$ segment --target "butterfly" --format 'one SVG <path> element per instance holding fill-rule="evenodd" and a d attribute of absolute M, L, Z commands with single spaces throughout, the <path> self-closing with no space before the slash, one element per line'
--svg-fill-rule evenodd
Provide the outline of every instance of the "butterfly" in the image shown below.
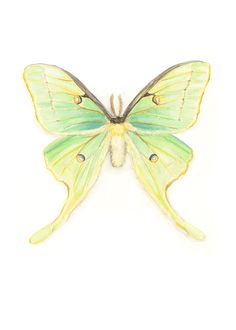
<path fill-rule="evenodd" d="M 29 65 L 25 69 L 23 77 L 33 101 L 38 121 L 46 131 L 61 136 L 45 148 L 44 155 L 47 168 L 52 172 L 56 179 L 64 183 L 68 189 L 67 199 L 59 215 L 54 221 L 35 233 L 30 239 L 30 243 L 38 243 L 44 240 L 67 219 L 73 210 L 85 197 L 96 181 L 107 153 L 110 152 L 111 162 L 114 167 L 119 167 L 124 164 L 126 152 L 130 155 L 132 165 L 138 179 L 145 189 L 164 212 L 173 220 L 176 225 L 192 237 L 198 240 L 204 239 L 204 233 L 187 222 L 177 214 L 168 201 L 167 190 L 171 183 L 185 173 L 192 158 L 192 149 L 173 135 L 189 128 L 196 122 L 204 92 L 210 77 L 210 64 L 200 61 L 193 61 L 179 64 L 171 67 L 152 80 L 132 101 L 123 112 L 121 96 L 119 110 L 117 114 L 114 107 L 114 99 L 111 95 L 111 111 L 107 110 L 97 98 L 72 74 L 54 65 L 38 64 Z"/>

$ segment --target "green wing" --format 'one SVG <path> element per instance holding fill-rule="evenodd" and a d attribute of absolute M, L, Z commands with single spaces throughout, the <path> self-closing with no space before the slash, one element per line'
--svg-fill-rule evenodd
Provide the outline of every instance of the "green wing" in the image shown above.
<path fill-rule="evenodd" d="M 109 115 L 104 107 L 96 98 L 79 80 L 69 73 L 57 66 L 41 64 L 34 64 L 27 67 L 26 68 L 23 75 L 25 82 L 32 97 L 36 112 L 37 119 L 43 127 L 51 133 L 71 135 L 84 133 L 93 131 L 96 132 L 103 129 L 105 124 L 109 122 L 110 115 Z"/>
<path fill-rule="evenodd" d="M 94 183 L 100 171 L 101 166 L 109 147 L 110 139 L 110 134 L 107 128 L 110 116 L 102 105 L 77 78 L 64 70 L 52 65 L 35 64 L 27 67 L 24 72 L 24 80 L 32 97 L 36 112 L 37 119 L 43 127 L 51 133 L 62 135 L 66 136 L 57 140 L 48 146 L 45 150 L 45 160 L 48 168 L 58 180 L 64 182 L 68 188 L 68 198 L 60 214 L 54 222 L 41 229 L 30 238 L 30 243 L 39 243 L 45 239 L 63 222 L 67 219 L 69 215 L 75 207 L 86 195 Z"/>
<path fill-rule="evenodd" d="M 200 240 L 204 239 L 204 234 L 199 230 L 181 218 L 171 206 L 166 195 L 166 191 L 168 187 L 173 181 L 177 179 L 186 172 L 188 165 L 192 158 L 192 150 L 185 144 L 175 137 L 169 134 L 154 135 L 146 134 L 138 134 L 134 132 L 128 132 L 126 135 L 127 150 L 130 155 L 134 169 L 138 178 L 146 190 L 161 208 L 168 215 L 172 218 L 176 225 L 185 231 L 194 238 Z"/>
<path fill-rule="evenodd" d="M 84 198 L 94 183 L 99 174 L 102 164 L 108 150 L 110 139 L 109 133 L 105 131 L 96 135 L 86 135 L 69 136 L 61 138 L 52 143 L 46 148 L 44 152 L 46 164 L 49 170 L 53 173 L 57 180 L 64 182 L 68 188 L 68 198 L 61 212 L 55 221 L 46 226 L 34 234 L 30 239 L 30 243 L 38 243 L 44 240 L 61 224 L 66 220 L 72 211 Z"/>
<path fill-rule="evenodd" d="M 154 199 L 157 203 L 173 220 L 177 225 L 193 237 L 200 240 L 204 238 L 204 234 L 181 218 L 173 209 L 170 204 L 166 195 L 166 191 L 169 185 L 181 175 L 186 172 L 188 164 L 192 157 L 192 152 L 190 148 L 175 137 L 169 134 L 182 131 L 192 126 L 196 121 L 200 108 L 200 104 L 207 84 L 210 76 L 210 68 L 209 64 L 198 61 L 180 64 L 172 67 L 164 72 L 148 84 L 137 96 L 130 104 L 125 111 L 124 116 L 129 125 L 126 136 L 127 148 L 132 160 L 133 166 L 138 178 L 144 186 L 147 191 Z"/>
<path fill-rule="evenodd" d="M 130 104 L 127 108 L 124 114 L 126 121 L 132 125 L 134 130 L 153 133 L 175 133 L 186 129 L 192 126 L 195 122 L 199 113 L 201 100 L 210 76 L 210 65 L 204 62 L 196 61 L 180 64 L 172 67 L 164 72 L 148 84 L 137 96 Z"/>

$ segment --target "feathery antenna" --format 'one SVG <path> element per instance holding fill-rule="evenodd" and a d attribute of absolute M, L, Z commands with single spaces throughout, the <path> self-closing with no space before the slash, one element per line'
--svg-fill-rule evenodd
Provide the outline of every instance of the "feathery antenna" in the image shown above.
<path fill-rule="evenodd" d="M 110 104 L 112 113 L 116 116 L 115 117 L 117 116 L 115 111 L 114 102 L 114 95 L 113 93 L 110 97 Z"/>
<path fill-rule="evenodd" d="M 110 105 L 112 113 L 116 116 L 114 117 L 121 117 L 123 110 L 123 101 L 121 95 L 118 96 L 119 102 L 119 107 L 118 116 L 115 109 L 114 100 L 114 95 L 113 93 L 110 97 Z"/>
<path fill-rule="evenodd" d="M 119 111 L 118 116 L 121 117 L 123 109 L 123 103 L 122 96 L 120 95 L 118 96 L 119 100 Z"/>

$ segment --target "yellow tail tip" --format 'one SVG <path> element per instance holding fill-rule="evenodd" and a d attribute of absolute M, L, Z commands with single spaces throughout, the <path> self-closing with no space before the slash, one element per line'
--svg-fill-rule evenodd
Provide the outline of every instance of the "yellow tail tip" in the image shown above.
<path fill-rule="evenodd" d="M 189 236 L 196 240 L 201 241 L 205 240 L 206 238 L 205 234 L 199 229 L 188 223 L 184 222 L 184 224 L 182 224 L 176 223 L 176 226 L 181 229 L 185 231 Z"/>
<path fill-rule="evenodd" d="M 43 241 L 53 232 L 53 228 L 51 224 L 48 225 L 44 227 L 40 230 L 38 231 L 30 237 L 29 242 L 32 244 L 37 244 Z"/>
<path fill-rule="evenodd" d="M 196 230 L 193 235 L 193 233 L 188 233 L 190 236 L 199 241 L 202 241 L 206 239 L 206 235 L 201 231 L 200 230 Z"/>
<path fill-rule="evenodd" d="M 206 239 L 206 237 L 204 233 L 202 231 L 195 227 L 189 224 L 190 225 L 186 226 L 185 230 L 189 236 L 190 235 L 193 238 L 199 241 L 202 241 Z"/>

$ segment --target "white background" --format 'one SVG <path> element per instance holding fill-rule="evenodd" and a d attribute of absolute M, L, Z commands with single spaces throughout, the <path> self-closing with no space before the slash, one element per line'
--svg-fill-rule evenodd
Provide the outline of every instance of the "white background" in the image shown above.
<path fill-rule="evenodd" d="M 108 1 L 30 1 L 22 0 L 2 2 L 0 13 L 1 74 L 0 79 L 1 188 L 0 277 L 0 328 L 6 330 L 12 329 L 37 330 L 61 329 L 102 330 L 183 330 L 236 329 L 235 310 L 236 280 L 235 263 L 236 257 L 235 174 L 236 81 L 235 59 L 236 27 L 233 1 Z M 22 79 L 24 66 L 37 62 L 55 64 L 73 73 L 107 106 L 110 93 L 123 94 L 125 105 L 153 78 L 168 67 L 181 62 L 197 59 L 211 63 L 212 76 L 204 97 L 198 122 L 192 129 L 178 136 L 194 149 L 195 157 L 186 175 L 172 185 L 169 191 L 169 198 L 180 214 L 208 234 L 205 242 L 195 242 L 176 229 L 166 216 L 162 214 L 136 180 L 128 159 L 123 168 L 113 169 L 108 157 L 98 181 L 83 203 L 78 207 L 67 223 L 42 244 L 33 246 L 28 243 L 28 238 L 32 233 L 51 221 L 57 215 L 66 197 L 66 188 L 52 177 L 44 165 L 42 149 L 55 138 L 43 131 L 36 121 L 32 104 Z"/>

